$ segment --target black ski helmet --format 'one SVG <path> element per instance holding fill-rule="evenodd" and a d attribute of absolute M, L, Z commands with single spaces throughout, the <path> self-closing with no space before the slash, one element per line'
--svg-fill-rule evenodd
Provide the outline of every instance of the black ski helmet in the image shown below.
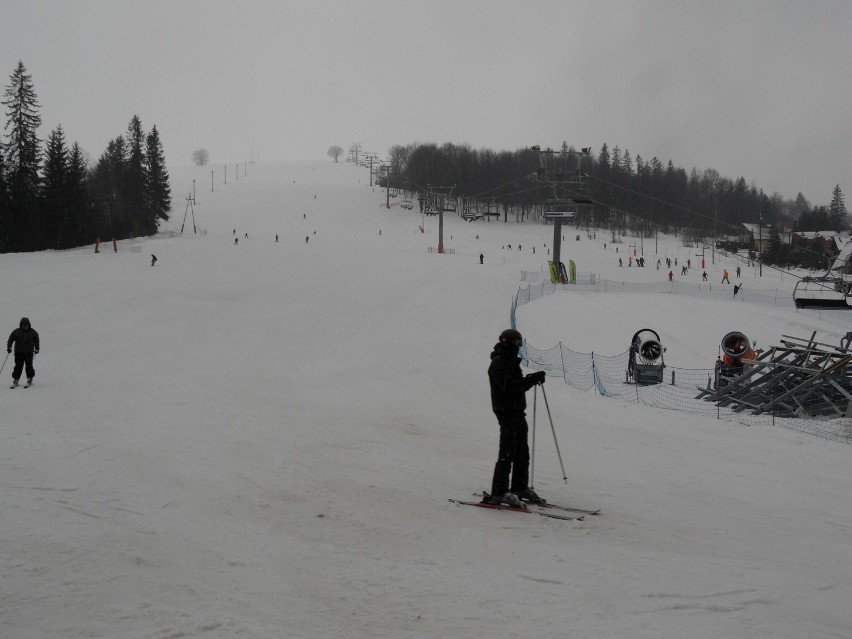
<path fill-rule="evenodd" d="M 499 335 L 499 342 L 520 348 L 523 343 L 523 338 L 520 332 L 514 329 L 506 329 Z"/>

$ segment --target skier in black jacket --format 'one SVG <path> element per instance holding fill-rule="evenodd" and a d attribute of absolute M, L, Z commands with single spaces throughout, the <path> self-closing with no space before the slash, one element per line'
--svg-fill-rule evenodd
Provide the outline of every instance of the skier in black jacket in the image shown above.
<path fill-rule="evenodd" d="M 540 502 L 541 498 L 528 486 L 530 454 L 528 443 L 528 427 L 525 417 L 526 402 L 525 392 L 537 384 L 544 383 L 545 373 L 541 371 L 523 376 L 520 365 L 519 350 L 524 341 L 518 330 L 508 329 L 501 333 L 492 353 L 488 373 L 491 391 L 492 407 L 500 426 L 499 454 L 494 471 L 491 494 L 483 500 L 492 504 L 524 505 L 521 500 Z"/>
<path fill-rule="evenodd" d="M 25 366 L 28 384 L 32 384 L 34 375 L 33 356 L 39 352 L 40 343 L 38 333 L 32 328 L 28 318 L 24 317 L 20 320 L 19 327 L 11 333 L 7 342 L 7 353 L 12 353 L 12 346 L 14 342 L 14 357 L 15 363 L 12 375 L 13 379 L 13 386 L 17 386 L 22 372 Z"/>

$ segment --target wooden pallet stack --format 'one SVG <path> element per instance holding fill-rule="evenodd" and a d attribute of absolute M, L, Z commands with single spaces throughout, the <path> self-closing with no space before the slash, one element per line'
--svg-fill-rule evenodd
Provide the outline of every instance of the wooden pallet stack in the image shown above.
<path fill-rule="evenodd" d="M 717 377 L 715 387 L 701 388 L 697 398 L 717 403 L 720 407 L 727 407 L 736 412 L 749 411 L 753 414 L 770 414 L 781 417 L 817 418 L 852 417 L 852 351 L 850 347 L 852 332 L 846 334 L 838 347 L 815 341 L 816 331 L 809 340 L 783 335 L 780 344 L 760 353 L 756 360 L 746 363 L 741 375 L 733 377 Z"/>

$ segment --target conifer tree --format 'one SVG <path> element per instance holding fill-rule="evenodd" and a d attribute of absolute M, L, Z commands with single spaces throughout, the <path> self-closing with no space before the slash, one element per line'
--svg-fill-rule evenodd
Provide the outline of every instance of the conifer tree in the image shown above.
<path fill-rule="evenodd" d="M 60 124 L 49 135 L 46 146 L 43 176 L 41 188 L 42 198 L 40 209 L 40 214 L 36 228 L 39 247 L 61 248 L 60 243 L 67 220 L 67 205 L 66 194 L 68 166 L 68 150 L 65 142 L 64 133 Z"/>
<path fill-rule="evenodd" d="M 622 168 L 623 172 L 627 175 L 633 175 L 633 168 L 632 157 L 630 153 L 629 149 L 625 149 L 624 153 L 622 157 Z"/>
<path fill-rule="evenodd" d="M 152 232 L 150 222 L 147 181 L 147 173 L 145 151 L 145 136 L 140 118 L 134 114 L 128 125 L 126 135 L 126 143 L 127 153 L 122 191 L 123 203 L 129 215 L 130 233 L 134 236 L 146 235 Z"/>
<path fill-rule="evenodd" d="M 603 143 L 597 158 L 597 162 L 605 176 L 608 172 L 610 167 L 610 155 L 607 144 Z"/>
<path fill-rule="evenodd" d="M 89 205 L 89 194 L 87 174 L 87 160 L 80 146 L 75 142 L 71 147 L 68 159 L 66 194 L 68 201 L 69 222 L 66 228 L 65 241 L 65 246 L 78 246 L 92 239 L 95 232 L 92 227 L 91 212 Z"/>
<path fill-rule="evenodd" d="M 124 221 L 124 201 L 122 195 L 122 188 L 126 166 L 127 153 L 125 140 L 121 135 L 109 142 L 106 149 L 99 159 L 89 177 L 94 208 L 94 233 L 106 239 L 114 237 L 124 237 L 127 232 L 127 225 Z"/>
<path fill-rule="evenodd" d="M 68 167 L 68 151 L 65 141 L 64 132 L 60 123 L 50 134 L 46 144 L 42 189 L 42 196 L 49 201 L 58 200 L 63 197 L 67 179 Z"/>
<path fill-rule="evenodd" d="M 4 146 L 6 158 L 8 184 L 12 198 L 25 201 L 34 199 L 39 193 L 40 147 L 36 132 L 41 123 L 41 118 L 38 111 L 40 107 L 33 86 L 31 75 L 27 74 L 23 61 L 19 62 L 10 78 L 10 84 L 5 87 L 2 103 L 6 109 L 6 122 L 7 140 Z"/>
<path fill-rule="evenodd" d="M 169 177 L 166 167 L 163 147 L 155 124 L 146 138 L 147 176 L 148 200 L 150 204 L 154 228 L 151 232 L 156 230 L 160 220 L 167 221 L 171 207 L 171 199 Z"/>
<path fill-rule="evenodd" d="M 831 202 L 829 208 L 829 213 L 833 230 L 840 230 L 847 212 L 845 204 L 844 196 L 838 183 L 834 188 Z"/>
<path fill-rule="evenodd" d="M 6 169 L 2 145 L 0 145 L 0 252 L 4 252 L 8 250 L 10 238 L 9 234 L 11 227 L 10 205 L 6 177 Z"/>

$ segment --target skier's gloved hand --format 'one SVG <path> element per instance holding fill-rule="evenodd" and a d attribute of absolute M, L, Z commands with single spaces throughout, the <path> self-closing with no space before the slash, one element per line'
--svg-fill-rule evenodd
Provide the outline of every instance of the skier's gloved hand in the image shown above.
<path fill-rule="evenodd" d="M 10 353 L 11 353 L 12 349 L 8 347 L 7 348 L 7 354 Z"/>
<path fill-rule="evenodd" d="M 34 349 L 34 354 L 38 354 L 39 353 L 39 349 Z"/>
<path fill-rule="evenodd" d="M 538 371 L 527 375 L 527 379 L 528 379 L 531 385 L 542 384 L 545 382 L 545 371 Z"/>

